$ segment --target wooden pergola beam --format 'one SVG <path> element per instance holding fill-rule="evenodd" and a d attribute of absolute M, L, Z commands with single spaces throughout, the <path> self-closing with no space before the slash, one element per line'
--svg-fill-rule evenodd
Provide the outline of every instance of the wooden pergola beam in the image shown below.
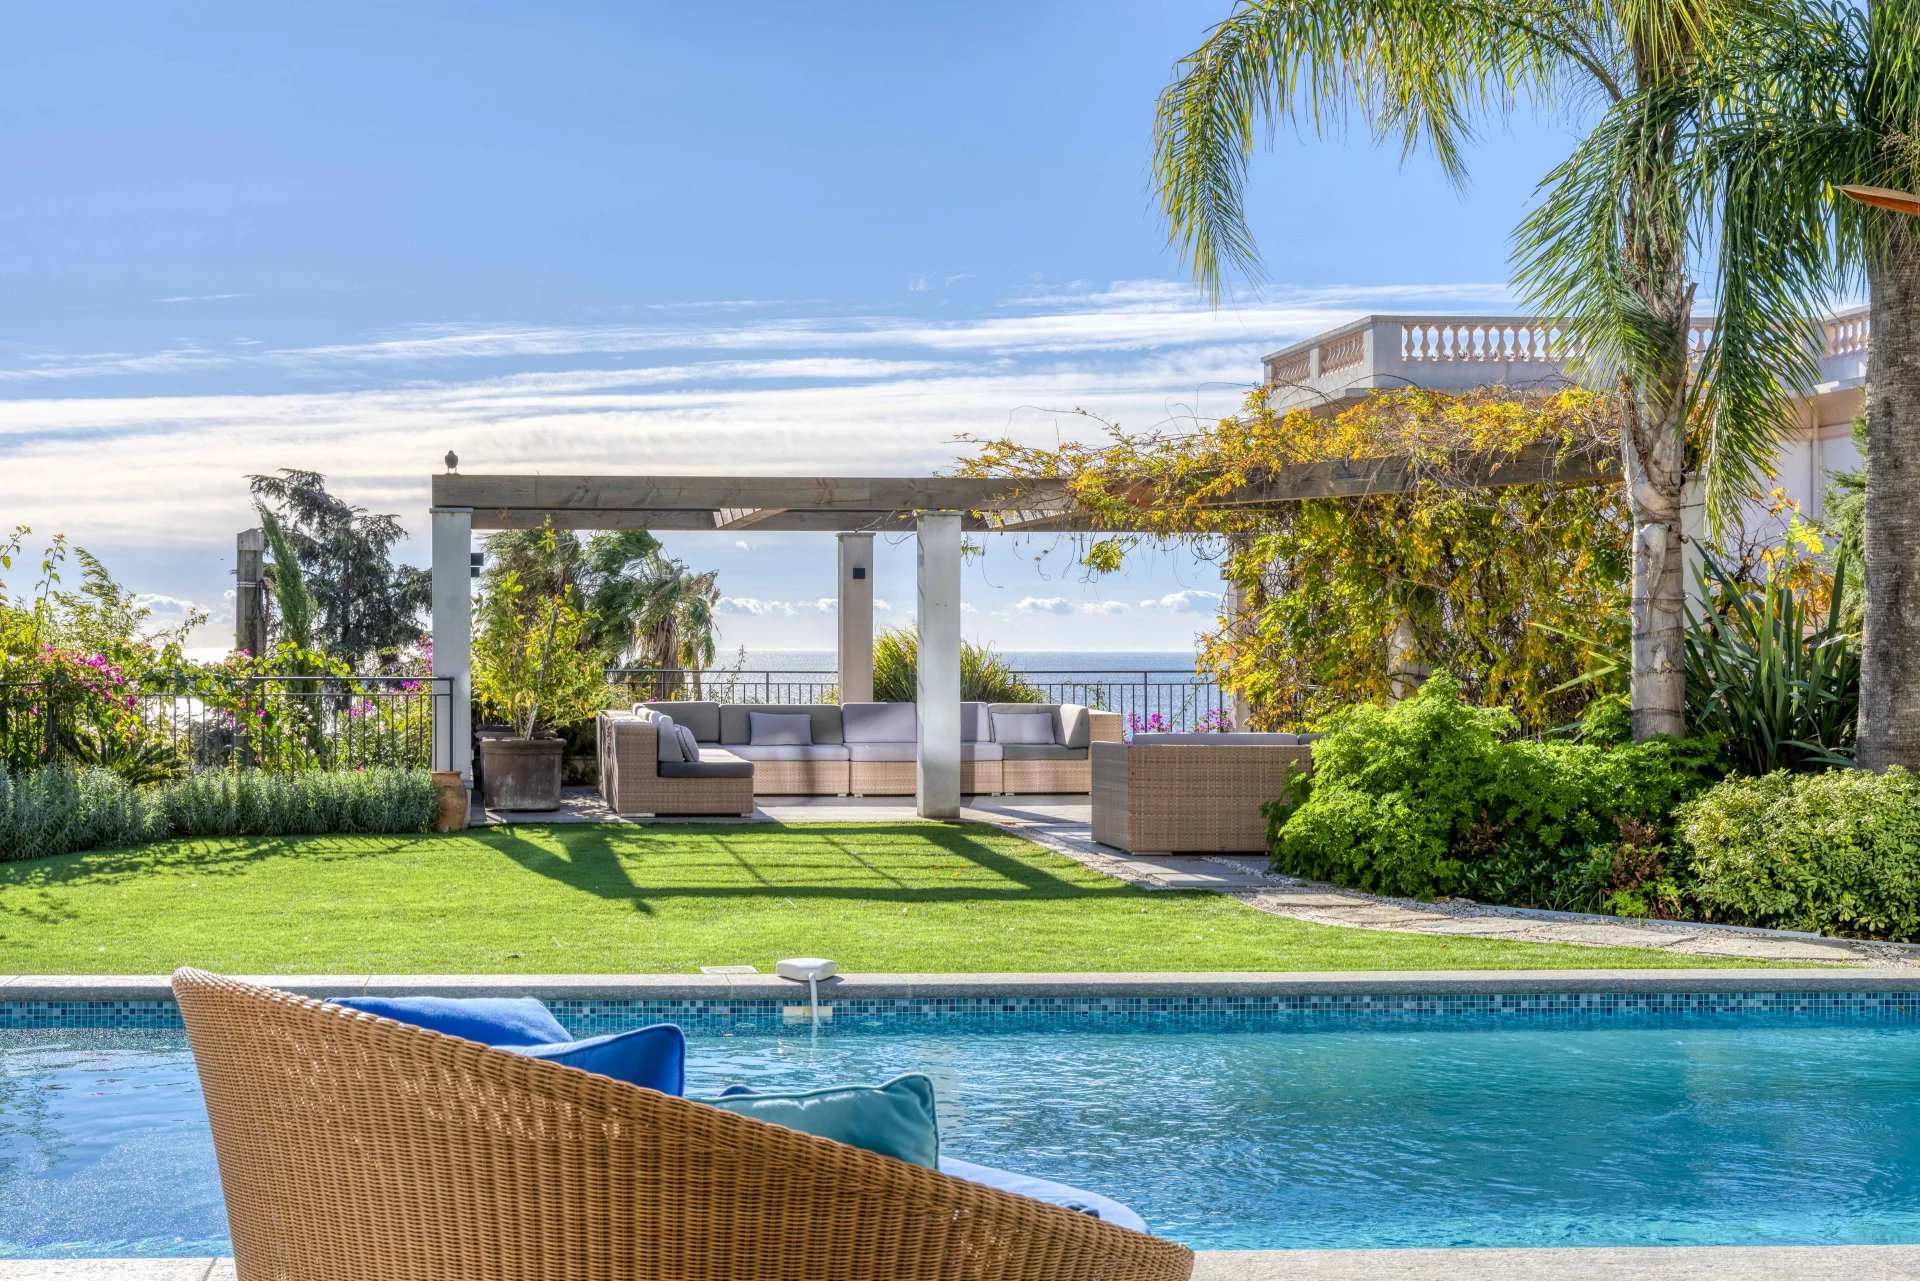
<path fill-rule="evenodd" d="M 1062 481 L 962 477 L 850 478 L 449 475 L 432 477 L 434 507 L 471 509 L 474 529 L 527 529 L 549 523 L 560 529 L 718 531 L 752 527 L 763 531 L 828 532 L 911 530 L 917 512 L 958 511 L 968 532 L 1098 532 L 1111 529 L 1079 509 Z M 1408 492 L 1434 471 L 1428 464 L 1404 456 L 1378 459 L 1325 461 L 1289 467 L 1214 500 L 1208 505 L 1258 507 L 1322 498 L 1352 498 Z M 1445 469 L 1450 483 L 1468 488 L 1527 484 L 1592 485 L 1618 478 L 1618 458 L 1604 445 L 1572 449 L 1542 443 L 1505 455 L 1479 453 L 1456 456 Z"/>

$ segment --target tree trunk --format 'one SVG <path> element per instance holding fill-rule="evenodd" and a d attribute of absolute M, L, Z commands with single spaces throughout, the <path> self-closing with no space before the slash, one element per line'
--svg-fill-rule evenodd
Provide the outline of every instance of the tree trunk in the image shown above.
<path fill-rule="evenodd" d="M 1630 702 L 1632 735 L 1636 742 L 1657 735 L 1683 736 L 1686 732 L 1684 673 L 1685 581 L 1682 535 L 1682 494 L 1684 487 L 1684 421 L 1678 404 L 1665 407 L 1654 422 L 1624 433 L 1623 447 L 1635 528 L 1632 545 Z"/>
<path fill-rule="evenodd" d="M 1879 771 L 1896 764 L 1920 770 L 1920 221 L 1890 217 L 1886 240 L 1870 257 L 1871 324 L 1868 362 L 1867 463 L 1864 528 L 1865 601 L 1857 760 L 1861 766 Z"/>

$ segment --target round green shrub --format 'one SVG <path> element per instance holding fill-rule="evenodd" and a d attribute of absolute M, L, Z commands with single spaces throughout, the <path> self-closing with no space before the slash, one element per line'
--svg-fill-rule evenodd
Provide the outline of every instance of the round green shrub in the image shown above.
<path fill-rule="evenodd" d="M 1762 777 L 1729 777 L 1682 808 L 1678 821 L 1694 880 L 1692 894 L 1707 918 L 1731 923 L 1900 940 L 1920 940 L 1920 778 L 1896 766 L 1883 774 L 1844 768 L 1816 774 L 1773 773 Z"/>

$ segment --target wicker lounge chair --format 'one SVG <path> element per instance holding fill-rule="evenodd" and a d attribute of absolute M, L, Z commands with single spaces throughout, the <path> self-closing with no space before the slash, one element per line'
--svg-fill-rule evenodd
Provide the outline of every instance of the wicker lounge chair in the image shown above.
<path fill-rule="evenodd" d="M 172 980 L 203 1084 L 241 1281 L 921 1281 L 1179 1281 L 1190 1276 L 1192 1255 L 1177 1244 L 916 1166 L 591 1074 L 254 985 L 182 968 Z"/>

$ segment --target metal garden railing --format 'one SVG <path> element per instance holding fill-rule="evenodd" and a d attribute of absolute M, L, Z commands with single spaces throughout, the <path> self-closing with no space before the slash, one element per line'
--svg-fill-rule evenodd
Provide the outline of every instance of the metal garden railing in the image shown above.
<path fill-rule="evenodd" d="M 198 773 L 239 767 L 291 772 L 390 766 L 429 769 L 436 744 L 451 741 L 451 678 L 422 677 L 209 676 L 202 672 L 147 677 L 126 696 L 132 703 L 107 710 L 95 699 L 62 696 L 36 681 L 0 683 L 0 761 L 16 769 L 58 760 L 105 764 L 147 761 L 154 773 Z"/>
<path fill-rule="evenodd" d="M 1079 703 L 1147 720 L 1157 714 L 1170 729 L 1199 727 L 1211 715 L 1216 721 L 1227 714 L 1231 699 L 1214 680 L 1195 675 L 1190 669 L 1013 669 L 1013 674 L 1038 692 L 1040 702 Z M 752 704 L 806 704 L 838 701 L 837 672 L 826 670 L 626 668 L 609 671 L 609 678 L 624 700 L 704 700 Z"/>

